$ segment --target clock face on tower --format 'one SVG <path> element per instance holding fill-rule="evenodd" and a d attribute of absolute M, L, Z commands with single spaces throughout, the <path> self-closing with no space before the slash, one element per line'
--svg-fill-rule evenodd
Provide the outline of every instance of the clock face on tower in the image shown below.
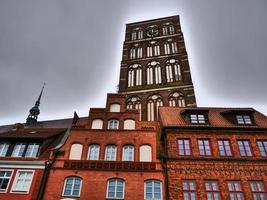
<path fill-rule="evenodd" d="M 146 34 L 146 36 L 149 37 L 154 37 L 158 35 L 159 33 L 158 27 L 156 26 L 151 26 L 147 29 Z"/>

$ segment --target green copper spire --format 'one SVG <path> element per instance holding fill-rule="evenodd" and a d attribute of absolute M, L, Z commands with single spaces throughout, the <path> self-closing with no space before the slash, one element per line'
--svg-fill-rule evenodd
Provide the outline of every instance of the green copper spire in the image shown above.
<path fill-rule="evenodd" d="M 42 89 L 38 98 L 37 101 L 36 101 L 34 106 L 30 109 L 29 114 L 26 120 L 26 126 L 31 126 L 36 124 L 37 122 L 38 115 L 40 114 L 40 110 L 39 107 L 42 95 L 44 88 L 45 84 L 44 82 Z"/>

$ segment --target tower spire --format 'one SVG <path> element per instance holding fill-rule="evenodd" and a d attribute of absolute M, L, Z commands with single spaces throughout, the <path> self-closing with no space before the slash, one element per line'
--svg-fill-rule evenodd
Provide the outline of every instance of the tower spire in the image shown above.
<path fill-rule="evenodd" d="M 31 126 L 36 124 L 37 122 L 38 115 L 40 114 L 40 110 L 39 107 L 41 99 L 45 85 L 45 83 L 44 83 L 39 96 L 36 102 L 35 101 L 35 105 L 30 109 L 29 114 L 26 120 L 26 126 Z"/>

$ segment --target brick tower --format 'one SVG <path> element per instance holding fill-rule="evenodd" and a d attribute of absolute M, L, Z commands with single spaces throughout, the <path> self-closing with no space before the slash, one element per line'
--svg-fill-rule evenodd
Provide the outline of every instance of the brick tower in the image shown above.
<path fill-rule="evenodd" d="M 175 106 L 179 107 L 192 106 L 196 106 L 195 94 L 191 77 L 188 59 L 183 36 L 180 25 L 179 16 L 173 16 L 164 18 L 157 19 L 128 24 L 126 26 L 126 30 L 125 39 L 123 47 L 123 55 L 121 65 L 119 87 L 119 93 L 124 94 L 127 101 L 127 109 L 140 109 L 140 119 L 151 121 L 158 120 L 158 106 Z"/>

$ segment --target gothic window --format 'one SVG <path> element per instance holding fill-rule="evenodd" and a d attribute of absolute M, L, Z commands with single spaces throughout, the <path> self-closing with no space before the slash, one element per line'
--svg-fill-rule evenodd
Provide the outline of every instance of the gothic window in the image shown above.
<path fill-rule="evenodd" d="M 128 99 L 126 108 L 129 109 L 135 109 L 139 110 L 140 118 L 141 121 L 141 99 L 138 97 L 130 97 L 132 98 Z"/>
<path fill-rule="evenodd" d="M 151 121 L 158 120 L 158 111 L 160 106 L 164 106 L 163 105 L 162 99 L 160 95 L 153 95 L 148 98 L 147 110 L 148 118 L 147 116 L 148 121 Z"/>
<path fill-rule="evenodd" d="M 160 63 L 156 61 L 153 61 L 149 63 L 147 67 L 147 85 L 150 85 L 154 83 L 154 76 L 155 78 L 155 83 L 157 84 L 161 84 L 162 82 L 161 74 L 161 70 Z"/>
<path fill-rule="evenodd" d="M 175 30 L 173 25 L 171 23 L 167 23 L 163 25 L 163 35 L 170 35 L 175 34 Z"/>
<path fill-rule="evenodd" d="M 177 42 L 176 42 L 171 39 L 169 39 L 164 45 L 164 51 L 166 55 L 176 53 L 178 52 Z"/>
<path fill-rule="evenodd" d="M 92 121 L 92 125 L 91 128 L 94 129 L 103 129 L 103 120 L 101 119 L 95 119 Z"/>
<path fill-rule="evenodd" d="M 143 145 L 141 146 L 140 147 L 140 159 L 139 157 L 140 162 L 151 162 L 152 160 L 152 149 L 150 145 Z"/>
<path fill-rule="evenodd" d="M 134 64 L 129 67 L 128 78 L 128 87 L 131 87 L 138 86 L 142 85 L 142 68 L 140 64 Z"/>
<path fill-rule="evenodd" d="M 69 159 L 72 160 L 81 160 L 82 155 L 83 145 L 79 144 L 72 144 L 71 148 L 70 153 Z"/>
<path fill-rule="evenodd" d="M 147 57 L 158 56 L 160 55 L 160 48 L 159 44 L 155 41 L 151 41 L 148 46 L 147 49 Z"/>
<path fill-rule="evenodd" d="M 133 46 L 130 50 L 130 59 L 135 59 L 142 58 L 143 51 L 141 46 L 140 48 L 138 44 L 135 44 L 134 47 Z"/>
<path fill-rule="evenodd" d="M 143 39 L 143 32 L 141 28 L 137 28 L 133 29 L 131 37 L 132 40 L 138 40 Z"/>
<path fill-rule="evenodd" d="M 168 102 L 169 100 L 169 106 L 174 107 L 185 107 L 185 101 L 184 97 L 181 93 L 176 92 L 172 93 L 169 97 Z"/>
<path fill-rule="evenodd" d="M 178 61 L 174 59 L 171 59 L 166 62 L 166 74 L 167 82 L 169 82 L 178 81 L 182 79 L 181 73 L 181 69 L 179 63 L 178 65 Z"/>

